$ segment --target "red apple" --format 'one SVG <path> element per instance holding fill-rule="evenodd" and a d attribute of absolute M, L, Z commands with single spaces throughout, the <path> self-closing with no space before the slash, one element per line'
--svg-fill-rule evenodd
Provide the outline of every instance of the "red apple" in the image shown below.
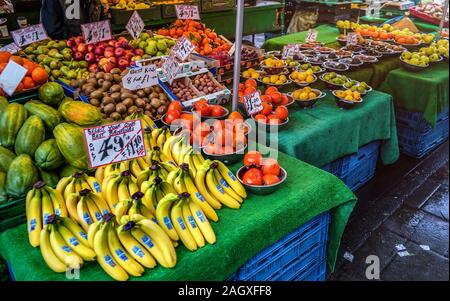
<path fill-rule="evenodd" d="M 77 45 L 75 45 L 71 47 L 73 53 L 78 52 L 77 49 Z"/>
<path fill-rule="evenodd" d="M 101 47 L 105 48 L 108 47 L 108 43 L 104 41 L 97 43 L 97 47 Z"/>
<path fill-rule="evenodd" d="M 109 63 L 109 62 L 108 58 L 103 57 L 103 58 L 100 59 L 98 63 L 99 67 L 102 68 L 107 64 Z"/>
<path fill-rule="evenodd" d="M 100 46 L 95 47 L 95 51 L 94 51 L 96 55 L 103 55 L 105 50 L 105 47 L 98 45 Z"/>
<path fill-rule="evenodd" d="M 87 45 L 87 52 L 92 53 L 94 52 L 96 47 L 95 48 L 95 44 L 91 44 Z"/>
<path fill-rule="evenodd" d="M 115 67 L 113 64 L 108 62 L 108 63 L 103 66 L 103 70 L 108 73 Z"/>
<path fill-rule="evenodd" d="M 117 57 L 118 58 L 123 56 L 125 52 L 125 50 L 123 48 L 119 47 L 120 48 L 115 48 L 114 53 L 115 57 Z"/>
<path fill-rule="evenodd" d="M 122 70 L 126 69 L 129 65 L 129 61 L 126 58 L 122 57 L 118 59 L 117 66 Z"/>
<path fill-rule="evenodd" d="M 79 44 L 78 43 L 77 50 L 78 52 L 85 53 L 87 52 L 87 45 L 83 43 Z"/>
<path fill-rule="evenodd" d="M 115 47 L 115 46 L 117 42 L 114 40 L 109 40 L 108 43 L 109 46 L 114 47 Z"/>
<path fill-rule="evenodd" d="M 145 53 L 144 52 L 142 49 L 135 49 L 134 52 L 136 55 L 141 56 Z"/>
<path fill-rule="evenodd" d="M 113 57 L 114 55 L 114 48 L 112 47 L 106 47 L 103 55 L 108 58 L 109 57 Z"/>
<path fill-rule="evenodd" d="M 101 59 L 105 57 L 101 55 L 99 56 L 95 56 L 95 62 L 98 64 Z"/>
<path fill-rule="evenodd" d="M 84 57 L 85 61 L 87 61 L 89 63 L 94 63 L 95 61 L 95 57 L 94 53 L 90 52 L 89 52 L 85 55 L 85 59 Z"/>
<path fill-rule="evenodd" d="M 122 42 L 123 41 L 128 42 L 128 41 L 125 37 L 121 36 L 117 39 L 118 42 Z"/>
<path fill-rule="evenodd" d="M 75 38 L 75 43 L 78 44 L 85 43 L 85 41 L 83 37 L 81 36 L 79 36 Z"/>
<path fill-rule="evenodd" d="M 84 58 L 84 54 L 81 52 L 77 52 L 79 51 L 75 52 L 73 56 L 74 60 L 79 61 L 83 60 Z"/>
<path fill-rule="evenodd" d="M 100 69 L 96 63 L 91 63 L 93 64 L 90 64 L 88 68 L 89 72 L 94 73 L 100 71 Z"/>
<path fill-rule="evenodd" d="M 117 63 L 117 58 L 115 57 L 112 57 L 108 58 L 108 61 L 114 65 L 118 64 Z"/>
<path fill-rule="evenodd" d="M 73 38 L 69 38 L 66 42 L 66 44 L 67 46 L 72 48 L 72 47 L 76 45 L 75 39 L 72 37 Z"/>

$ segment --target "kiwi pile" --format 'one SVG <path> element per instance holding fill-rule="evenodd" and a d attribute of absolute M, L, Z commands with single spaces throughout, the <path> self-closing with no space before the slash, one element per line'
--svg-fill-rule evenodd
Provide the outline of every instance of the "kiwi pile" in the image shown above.
<path fill-rule="evenodd" d="M 122 77 L 126 73 L 117 68 L 113 68 L 110 73 L 100 72 L 90 74 L 90 78 L 74 80 L 71 83 L 72 87 L 76 88 L 78 93 L 82 93 L 88 97 L 91 104 L 100 108 L 104 119 L 109 122 L 121 120 L 140 109 L 147 115 L 154 120 L 158 119 L 166 113 L 168 105 L 171 102 L 160 86 L 154 86 L 132 91 L 122 86 Z"/>

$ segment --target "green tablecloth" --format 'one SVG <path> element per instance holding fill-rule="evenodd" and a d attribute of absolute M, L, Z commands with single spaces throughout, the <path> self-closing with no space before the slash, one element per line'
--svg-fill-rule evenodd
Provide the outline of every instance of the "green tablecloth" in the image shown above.
<path fill-rule="evenodd" d="M 434 126 L 435 126 L 438 113 L 449 104 L 449 65 L 445 63 L 440 63 L 436 65 L 419 72 L 412 72 L 402 68 L 391 71 L 379 89 L 393 95 L 395 105 L 410 111 L 424 112 L 424 119 Z"/>
<path fill-rule="evenodd" d="M 136 280 L 223 280 L 227 278 L 259 251 L 277 241 L 310 219 L 330 209 L 333 216 L 329 230 L 328 257 L 329 266 L 333 269 L 342 234 L 350 214 L 356 202 L 356 197 L 342 182 L 332 175 L 279 152 L 279 162 L 287 171 L 288 177 L 281 189 L 268 196 L 250 195 L 239 210 L 223 209 L 218 212 L 220 221 L 212 224 L 217 236 L 217 243 L 200 249 L 191 253 L 181 246 L 177 248 L 178 263 L 174 269 L 157 268 L 146 271 L 144 275 Z M 10 265 L 16 280 L 66 280 L 65 275 L 54 273 L 45 265 L 39 250 L 29 246 L 25 224 L 0 233 L 0 253 Z M 80 280 L 110 280 L 97 263 L 87 262 L 80 272 Z M 232 167 L 235 171 L 239 164 Z"/>
<path fill-rule="evenodd" d="M 298 33 L 290 34 L 270 39 L 265 42 L 262 47 L 267 51 L 281 50 L 285 45 L 293 43 L 301 43 L 305 42 L 305 39 L 307 35 L 307 31 L 299 32 Z M 336 42 L 336 38 L 339 34 L 339 30 L 335 26 L 329 25 L 320 25 L 315 28 L 318 32 L 317 40 L 325 44 L 329 44 L 335 42 Z"/>
<path fill-rule="evenodd" d="M 319 167 L 331 162 L 343 156 L 357 152 L 359 147 L 376 140 L 385 140 L 381 147 L 381 159 L 384 164 L 391 164 L 398 160 L 399 154 L 394 108 L 391 96 L 382 92 L 374 91 L 368 94 L 361 105 L 351 110 L 344 110 L 336 106 L 333 95 L 327 90 L 327 96 L 323 99 L 318 101 L 313 109 L 302 109 L 292 106 L 290 110 L 290 121 L 286 127 L 279 132 L 278 141 L 279 149 L 284 152 L 303 161 Z M 277 141 L 276 135 L 271 135 L 270 140 Z"/>
<path fill-rule="evenodd" d="M 438 31 L 439 27 L 440 26 L 436 25 L 429 23 L 425 21 L 419 21 L 421 20 L 413 17 L 410 17 L 411 19 L 419 30 L 425 32 L 434 32 Z M 391 18 L 384 18 L 368 17 L 364 16 L 360 18 L 360 22 L 363 23 L 383 23 Z"/>

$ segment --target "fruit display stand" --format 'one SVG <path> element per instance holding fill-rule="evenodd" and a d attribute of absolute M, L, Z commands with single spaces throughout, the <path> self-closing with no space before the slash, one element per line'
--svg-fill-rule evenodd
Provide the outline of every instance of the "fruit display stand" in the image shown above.
<path fill-rule="evenodd" d="M 425 32 L 431 32 L 429 33 L 435 32 L 438 30 L 438 26 L 437 26 L 433 24 L 410 17 L 411 19 L 419 30 Z M 361 23 L 380 24 L 390 20 L 389 18 L 375 17 L 362 16 L 360 19 Z"/>
<path fill-rule="evenodd" d="M 183 247 L 177 249 L 178 263 L 173 269 L 166 269 L 159 266 L 153 269 L 147 269 L 142 277 L 130 279 L 143 280 L 226 280 L 256 254 L 263 249 L 270 246 L 313 218 L 327 211 L 331 212 L 331 223 L 329 229 L 327 252 L 329 268 L 333 270 L 341 237 L 349 216 L 356 202 L 356 197 L 342 182 L 330 174 L 280 152 L 278 159 L 289 175 L 282 188 L 273 193 L 270 197 L 250 194 L 247 201 L 243 204 L 240 210 L 223 209 L 218 212 L 220 222 L 211 224 L 217 236 L 217 242 L 213 245 L 209 245 L 194 252 L 190 252 Z M 50 270 L 42 259 L 40 252 L 29 245 L 25 225 L 19 225 L 0 234 L 0 254 L 8 261 L 15 280 L 67 280 L 65 274 L 57 274 Z M 96 263 L 86 263 L 80 273 L 80 280 L 112 280 Z M 241 166 L 231 165 L 231 170 L 235 171 Z"/>

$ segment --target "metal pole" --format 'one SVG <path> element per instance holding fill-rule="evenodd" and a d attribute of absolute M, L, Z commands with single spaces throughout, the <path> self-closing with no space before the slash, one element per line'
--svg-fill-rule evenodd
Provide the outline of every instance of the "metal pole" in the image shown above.
<path fill-rule="evenodd" d="M 244 0 L 237 0 L 237 13 L 236 22 L 235 45 L 235 55 L 234 62 L 233 85 L 232 111 L 236 111 L 237 109 L 239 99 L 238 93 L 239 89 L 240 77 L 241 50 L 242 42 L 243 20 L 244 12 Z"/>
<path fill-rule="evenodd" d="M 445 2 L 443 6 L 443 11 L 441 20 L 439 28 L 437 35 L 437 39 L 435 40 L 440 40 L 442 31 L 444 26 L 445 20 L 447 16 L 447 11 L 449 3 L 449 0 L 445 0 Z"/>

